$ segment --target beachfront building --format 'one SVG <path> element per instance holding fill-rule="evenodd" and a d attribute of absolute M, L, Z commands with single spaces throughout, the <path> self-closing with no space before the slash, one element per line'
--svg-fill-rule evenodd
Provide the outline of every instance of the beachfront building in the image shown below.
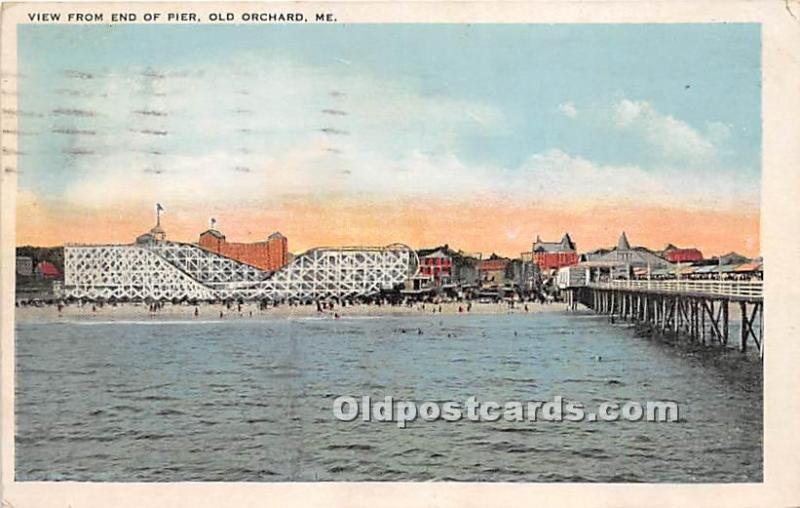
<path fill-rule="evenodd" d="M 597 277 L 605 277 L 613 279 L 620 278 L 629 278 L 641 276 L 645 276 L 649 273 L 659 269 L 665 269 L 671 267 L 672 263 L 645 247 L 631 247 L 624 230 L 620 236 L 616 246 L 611 249 L 601 249 L 581 255 L 581 265 L 591 269 L 593 280 Z"/>
<path fill-rule="evenodd" d="M 420 266 L 417 275 L 407 281 L 403 295 L 416 297 L 447 292 L 454 296 L 467 296 L 478 284 L 478 264 L 480 260 L 480 254 L 470 254 L 460 250 L 456 251 L 446 244 L 432 248 L 425 248 L 417 251 Z"/>
<path fill-rule="evenodd" d="M 652 278 L 657 279 L 680 279 L 703 280 L 763 280 L 763 264 L 760 260 L 747 263 L 719 264 L 718 259 L 717 262 L 685 265 L 678 265 L 669 269 L 661 269 L 653 271 Z"/>
<path fill-rule="evenodd" d="M 453 275 L 453 260 L 449 252 L 449 247 L 445 245 L 434 250 L 424 255 L 419 255 L 419 276 L 430 280 L 433 285 L 440 286 L 450 283 Z"/>
<path fill-rule="evenodd" d="M 420 267 L 419 276 L 427 278 L 433 282 L 437 282 L 441 285 L 452 284 L 460 288 L 477 285 L 478 281 L 479 264 L 481 259 L 480 253 L 470 253 L 450 248 L 448 244 L 432 248 L 418 250 L 417 254 L 420 260 Z"/>
<path fill-rule="evenodd" d="M 545 242 L 537 235 L 532 247 L 532 255 L 533 261 L 542 271 L 546 273 L 552 270 L 557 270 L 562 267 L 574 265 L 578 263 L 578 256 L 575 243 L 571 239 L 567 232 L 559 242 Z"/>
<path fill-rule="evenodd" d="M 25 276 L 29 277 L 33 275 L 33 261 L 32 257 L 28 256 L 16 256 L 16 274 L 21 276 Z"/>
<path fill-rule="evenodd" d="M 535 262 L 521 258 L 516 259 L 512 259 L 506 272 L 511 279 L 514 285 L 525 294 L 529 294 L 537 292 L 541 284 L 541 271 Z"/>
<path fill-rule="evenodd" d="M 509 269 L 511 263 L 511 259 L 493 254 L 490 257 L 479 262 L 479 292 L 480 296 L 494 298 L 500 298 L 504 296 L 507 290 L 513 290 L 513 280 Z"/>
<path fill-rule="evenodd" d="M 264 271 L 275 271 L 288 264 L 288 239 L 279 232 L 269 235 L 266 241 L 249 243 L 235 242 L 228 242 L 224 234 L 214 227 L 215 222 L 212 218 L 212 227 L 202 233 L 199 238 L 198 245 L 204 249 L 236 260 Z"/>
<path fill-rule="evenodd" d="M 494 254 L 478 263 L 479 275 L 479 295 L 498 298 L 515 294 L 522 296 L 538 290 L 540 283 L 540 271 L 537 265 L 529 258 L 522 258 L 512 259 Z"/>
<path fill-rule="evenodd" d="M 695 263 L 703 261 L 703 254 L 699 249 L 693 248 L 679 248 L 672 244 L 668 244 L 663 251 L 657 254 L 672 263 Z"/>
<path fill-rule="evenodd" d="M 591 267 L 586 264 L 578 265 L 567 266 L 559 268 L 556 279 L 556 284 L 559 289 L 565 289 L 585 286 L 591 278 Z"/>
<path fill-rule="evenodd" d="M 481 261 L 481 253 L 469 253 L 459 250 L 453 257 L 453 270 L 452 281 L 461 289 L 468 289 L 477 287 L 479 283 L 479 265 Z"/>
<path fill-rule="evenodd" d="M 511 280 L 507 277 L 507 269 L 511 260 L 508 258 L 499 256 L 493 254 L 488 258 L 479 262 L 479 274 L 481 287 L 501 287 Z"/>

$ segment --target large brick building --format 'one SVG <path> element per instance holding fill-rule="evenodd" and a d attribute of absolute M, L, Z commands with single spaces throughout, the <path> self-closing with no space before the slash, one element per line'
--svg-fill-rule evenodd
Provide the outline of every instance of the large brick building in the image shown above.
<path fill-rule="evenodd" d="M 532 254 L 533 262 L 543 271 L 574 265 L 578 263 L 578 257 L 575 244 L 571 239 L 568 233 L 565 233 L 560 242 L 545 242 L 537 235 L 536 239 L 532 247 Z"/>
<path fill-rule="evenodd" d="M 198 246 L 212 252 L 226 256 L 266 271 L 274 271 L 286 265 L 289 261 L 288 244 L 287 238 L 278 232 L 271 234 L 266 241 L 249 243 L 228 242 L 224 234 L 213 228 L 202 233 L 199 238 Z"/>

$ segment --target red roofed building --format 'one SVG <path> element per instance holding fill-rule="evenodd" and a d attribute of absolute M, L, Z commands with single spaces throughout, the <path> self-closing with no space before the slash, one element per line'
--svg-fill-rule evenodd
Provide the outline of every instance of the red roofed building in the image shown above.
<path fill-rule="evenodd" d="M 42 261 L 36 266 L 35 273 L 37 277 L 41 278 L 52 279 L 56 279 L 60 277 L 60 272 L 53 263 L 46 261 Z"/>
<path fill-rule="evenodd" d="M 225 256 L 266 271 L 275 271 L 288 264 L 288 240 L 281 233 L 276 232 L 269 236 L 266 241 L 249 243 L 227 242 L 225 235 L 213 228 L 202 233 L 199 238 L 198 245 L 207 250 Z"/>
<path fill-rule="evenodd" d="M 575 245 L 568 233 L 565 233 L 560 242 L 543 242 L 538 234 L 532 248 L 532 254 L 533 262 L 543 271 L 574 265 L 578 263 L 578 257 Z"/>
<path fill-rule="evenodd" d="M 695 248 L 679 248 L 671 244 L 666 247 L 662 253 L 664 258 L 673 263 L 680 263 L 701 261 L 704 259 L 701 251 Z"/>
<path fill-rule="evenodd" d="M 452 275 L 453 262 L 452 257 L 448 255 L 446 247 L 437 250 L 425 256 L 420 256 L 420 267 L 419 272 L 421 276 L 430 277 L 436 285 L 439 285 L 450 282 Z"/>

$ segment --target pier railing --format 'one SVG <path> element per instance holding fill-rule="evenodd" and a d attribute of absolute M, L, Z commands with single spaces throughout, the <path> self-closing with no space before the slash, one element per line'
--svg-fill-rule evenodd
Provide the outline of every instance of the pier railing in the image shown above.
<path fill-rule="evenodd" d="M 692 293 L 721 296 L 763 298 L 763 281 L 759 280 L 745 281 L 686 280 L 670 280 L 664 281 L 642 280 L 615 280 L 613 281 L 591 283 L 587 286 L 602 289 L 625 289 L 629 290 L 676 293 L 681 293 L 685 294 Z"/>

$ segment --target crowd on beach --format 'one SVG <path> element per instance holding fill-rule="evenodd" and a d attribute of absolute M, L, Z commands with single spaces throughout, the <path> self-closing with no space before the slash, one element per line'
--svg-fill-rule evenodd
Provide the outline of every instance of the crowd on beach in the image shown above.
<path fill-rule="evenodd" d="M 192 318 L 236 319 L 267 315 L 286 316 L 316 316 L 336 319 L 353 315 L 440 314 L 535 313 L 550 310 L 562 310 L 565 305 L 550 302 L 498 300 L 486 301 L 433 298 L 425 301 L 380 299 L 375 298 L 367 300 L 318 300 L 301 302 L 295 301 L 238 301 L 234 300 L 211 302 L 182 301 L 178 302 L 162 301 L 129 302 L 79 301 L 64 301 L 50 302 L 17 300 L 18 315 L 52 315 L 54 309 L 59 316 L 109 316 L 139 318 L 143 316 L 157 317 L 166 316 Z"/>

